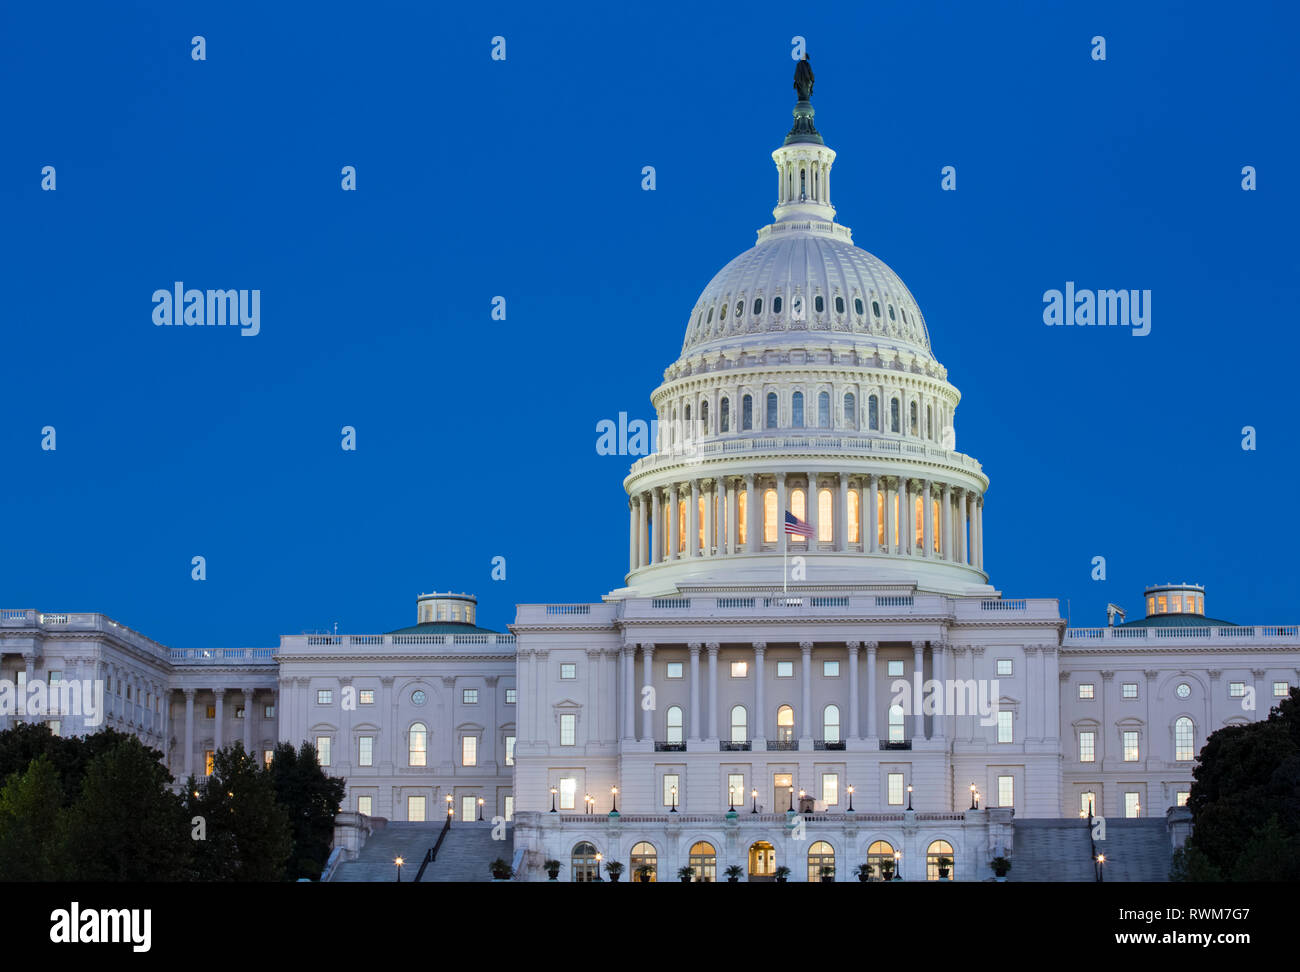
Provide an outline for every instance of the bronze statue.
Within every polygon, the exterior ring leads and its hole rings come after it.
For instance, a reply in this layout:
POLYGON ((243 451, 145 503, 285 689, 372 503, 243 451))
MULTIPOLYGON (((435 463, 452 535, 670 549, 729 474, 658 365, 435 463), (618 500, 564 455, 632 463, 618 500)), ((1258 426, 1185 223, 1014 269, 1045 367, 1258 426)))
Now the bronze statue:
POLYGON ((797 93, 799 101, 810 101, 814 83, 814 77, 808 56, 805 52, 802 59, 798 62, 794 76, 793 86, 797 93))

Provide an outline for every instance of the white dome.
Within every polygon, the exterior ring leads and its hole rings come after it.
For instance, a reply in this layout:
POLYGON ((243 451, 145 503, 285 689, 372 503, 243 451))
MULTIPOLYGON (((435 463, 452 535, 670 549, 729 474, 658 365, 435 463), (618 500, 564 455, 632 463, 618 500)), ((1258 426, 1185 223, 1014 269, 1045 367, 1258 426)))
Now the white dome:
POLYGON ((758 340, 765 345, 805 343, 811 333, 823 341, 827 335, 868 336, 873 344, 932 355, 927 328, 916 301, 896 273, 875 256, 845 240, 814 232, 802 232, 792 227, 777 238, 768 237, 730 262, 710 281, 694 306, 682 350, 683 355, 731 348, 758 340), (802 314, 797 299, 803 298, 802 314))

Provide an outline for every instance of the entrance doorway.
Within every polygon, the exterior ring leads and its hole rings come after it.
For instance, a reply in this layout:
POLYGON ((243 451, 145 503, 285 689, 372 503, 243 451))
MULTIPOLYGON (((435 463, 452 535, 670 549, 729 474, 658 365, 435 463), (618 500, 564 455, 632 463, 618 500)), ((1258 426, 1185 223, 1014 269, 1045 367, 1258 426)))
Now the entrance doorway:
POLYGON ((791 791, 793 787, 793 775, 788 773, 778 773, 773 775, 773 800, 770 812, 777 813, 785 812, 791 805, 791 791))
POLYGON ((757 841, 749 847, 749 880, 754 881, 772 881, 775 876, 775 849, 771 843, 764 841, 757 841))

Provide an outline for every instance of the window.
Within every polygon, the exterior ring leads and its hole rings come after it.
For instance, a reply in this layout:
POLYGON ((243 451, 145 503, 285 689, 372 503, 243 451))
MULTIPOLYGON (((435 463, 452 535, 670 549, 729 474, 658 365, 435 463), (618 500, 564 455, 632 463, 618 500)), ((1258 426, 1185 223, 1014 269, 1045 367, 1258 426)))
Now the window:
POLYGON ((831 423, 830 412, 830 397, 828 392, 823 391, 818 394, 818 428, 830 428, 831 423))
POLYGON ((856 404, 856 399, 854 393, 848 393, 844 396, 843 405, 843 421, 846 428, 853 429, 857 429, 856 404))
MULTIPOLYGON (((796 428, 800 428, 804 426, 804 405, 802 393, 797 391, 793 393, 791 401, 792 407, 791 425, 796 428)), ((769 427, 774 427, 775 421, 769 419, 769 427)))
POLYGON ((477 744, 478 740, 477 736, 469 735, 464 735, 462 738, 462 766, 471 767, 477 765, 477 744))
POLYGON ((416 722, 412 725, 408 733, 408 766, 425 766, 427 751, 427 730, 425 724, 416 722))
POLYGON ((423 796, 408 796, 407 801, 407 820, 410 822, 423 822, 426 818, 426 798, 423 796))
POLYGON ((516 704, 517 698, 517 690, 514 688, 507 688, 505 691, 505 704, 516 704))
POLYGON ((321 689, 317 691, 317 705, 330 705, 333 701, 333 693, 331 689, 321 689))
POLYGON ((1272 685, 1272 693, 1274 698, 1286 698, 1289 694, 1289 684, 1285 681, 1275 681, 1272 685))
POLYGON ((669 662, 667 665, 667 678, 672 679, 679 679, 683 678, 683 662, 669 662))
POLYGON ((666 712, 666 741, 671 744, 678 744, 683 742, 683 711, 681 706, 669 706, 666 712))
POLYGON ((824 312, 825 305, 824 298, 820 294, 815 296, 814 301, 815 312, 819 314, 824 312))
POLYGON ((205 717, 210 720, 215 718, 215 705, 207 705, 206 708, 205 717))
POLYGON ((730 806, 743 805, 746 798, 743 773, 729 773, 727 779, 727 798, 730 806))
POLYGON ((768 393, 766 400, 766 428, 773 429, 777 427, 778 415, 778 401, 776 393, 768 393))
POLYGON ((935 840, 928 846, 926 860, 926 877, 927 881, 954 880, 955 855, 951 844, 942 840, 935 840))
POLYGON ((700 410, 700 431, 704 434, 709 433, 709 402, 706 400, 701 403, 700 410))
POLYGON ((205 774, 210 777, 214 771, 214 750, 205 750, 205 774))
POLYGON ((890 431, 894 433, 900 432, 900 404, 898 399, 896 398, 890 400, 890 431))
POLYGON ((779 678, 788 678, 793 677, 793 661, 778 661, 776 667, 776 676, 779 678))
POLYGON ((827 841, 817 841, 809 847, 807 862, 807 881, 811 882, 834 881, 834 873, 835 855, 832 847, 827 841), (823 870, 829 868, 829 873, 823 870))
POLYGON ((417 706, 423 706, 427 700, 427 694, 422 690, 416 689, 418 690, 413 691, 410 698, 412 703, 417 706))
POLYGON ((838 774, 834 773, 822 773, 822 800, 828 806, 838 805, 838 774))
POLYGON ((1175 806, 1180 807, 1187 806, 1190 793, 1188 790, 1178 790, 1175 795, 1176 801, 1175 806))
POLYGON ((1095 762, 1095 731, 1080 731, 1079 736, 1079 762, 1095 762))
POLYGON ((268 719, 276 718, 276 708, 274 704, 269 704, 264 706, 264 717, 268 719))
POLYGON ((783 705, 778 708, 777 717, 777 738, 779 742, 788 743, 794 743, 794 719, 793 708, 788 705, 783 705))
POLYGON ((742 678, 747 677, 747 661, 732 661, 730 664, 730 675, 734 678, 742 678))
POLYGON ((264 750, 263 755, 265 767, 269 769, 271 766, 274 755, 274 750, 264 750))
POLYGON ((504 799, 505 807, 504 815, 507 822, 513 821, 514 801, 513 795, 506 795, 504 799))
POLYGON ((563 680, 571 680, 576 678, 576 664, 570 663, 566 663, 560 665, 560 678, 563 680))
POLYGON ((1139 761, 1138 731, 1127 730, 1122 732, 1123 761, 1139 761))
POLYGON ((476 806, 477 799, 473 796, 462 796, 462 801, 461 814, 462 820, 473 821, 477 818, 476 806))
MULTIPOLYGON (((804 489, 790 489, 788 501, 790 513, 801 521, 808 522, 807 506, 804 489)), ((787 544, 794 544, 807 545, 807 537, 786 535, 787 544)))
POLYGON ((724 433, 729 431, 729 420, 730 414, 729 399, 724 397, 720 403, 720 418, 719 431, 724 433))
POLYGON ((1094 699, 1095 687, 1093 683, 1081 683, 1078 687, 1078 699, 1094 699))
POLYGON ((905 741, 904 718, 904 711, 901 705, 895 704, 889 707, 888 714, 888 741, 893 742, 900 742, 905 741))
POLYGON ((1245 687, 1244 682, 1237 681, 1229 682, 1229 698, 1239 698, 1244 697, 1245 691, 1245 687))
POLYGON ((917 403, 914 401, 910 403, 909 415, 910 417, 910 431, 913 436, 919 435, 918 420, 918 410, 917 403))
POLYGON ((48 720, 47 722, 50 732, 53 736, 61 736, 61 720, 48 720))
POLYGON ((373 766, 373 747, 374 737, 368 735, 359 737, 358 741, 359 745, 359 750, 358 765, 365 767, 373 766))
POLYGON ((999 775, 997 779, 998 806, 1003 808, 1014 807, 1014 778, 1010 775, 999 775))
POLYGON ((823 677, 838 677, 840 673, 838 661, 828 661, 823 661, 823 677))
POLYGON ((841 741, 840 730, 840 712, 838 706, 831 704, 825 707, 823 714, 823 740, 828 743, 837 743, 841 741))
POLYGON ((904 777, 902 773, 891 773, 887 774, 887 804, 893 806, 901 806, 903 803, 904 783, 904 777))
POLYGON ((1180 683, 1176 689, 1176 694, 1178 698, 1185 699, 1189 697, 1191 693, 1190 685, 1186 683, 1180 683))
POLYGON ((1180 717, 1175 722, 1175 761, 1188 761, 1194 758, 1193 748, 1194 744, 1194 723, 1189 717, 1180 717))
POLYGON ((891 870, 894 863, 894 849, 887 841, 873 841, 868 850, 866 862, 871 871, 871 878, 882 881, 884 874, 883 864, 888 860, 891 870))
POLYGON ((830 542, 834 539, 833 531, 834 527, 833 504, 833 499, 831 490, 824 488, 819 490, 817 494, 818 512, 817 541, 822 542, 830 542))
POLYGON ((731 711, 731 742, 736 743, 743 743, 748 741, 747 720, 747 711, 743 705, 735 705, 731 711))
POLYGON ((463 704, 477 704, 478 700, 478 689, 464 689, 463 691, 462 698, 463 704))
POLYGON ((1005 710, 999 710, 997 713, 997 743, 1013 743, 1013 713, 1005 710))
POLYGON ((53 670, 48 672, 47 682, 51 685, 60 683, 62 679, 60 670, 53 670))
POLYGON ((692 871, 692 882, 716 882, 716 853, 714 847, 709 842, 700 841, 691 846, 689 858, 689 866, 692 871))
POLYGON ((515 765, 515 753, 516 737, 512 735, 505 736, 505 765, 510 766, 515 765))
POLYGON ((328 736, 316 736, 316 746, 319 762, 322 767, 327 767, 331 765, 331 749, 332 739, 328 736))
POLYGON ((748 531, 748 490, 739 490, 736 498, 737 509, 736 516, 738 521, 737 538, 738 549, 743 549, 747 543, 748 531))
POLYGON ((782 296, 777 296, 773 298, 772 310, 774 314, 780 314, 782 307, 782 296))
POLYGON ((996 666, 996 674, 999 676, 1011 676, 1013 673, 1012 659, 1001 658, 1003 659, 997 659, 996 666))
POLYGON ((583 841, 575 845, 571 853, 571 878, 573 882, 587 883, 596 881, 599 876, 599 863, 596 858, 597 851, 591 843, 583 841))
POLYGON ((859 543, 861 539, 860 532, 860 498, 858 489, 851 489, 848 493, 848 507, 847 511, 848 523, 848 542, 852 544, 859 543))
POLYGON ((864 305, 862 299, 859 297, 854 297, 854 308, 857 316, 862 316, 864 313, 864 305))
POLYGON ((1139 800, 1140 794, 1137 792, 1130 791, 1125 793, 1125 810, 1124 814, 1126 818, 1136 818, 1140 816, 1140 804, 1139 800))
POLYGON ((754 298, 753 305, 753 314, 756 316, 761 314, 762 310, 762 297, 754 298))
POLYGON ((639 872, 642 867, 649 868, 648 883, 657 883, 657 854, 654 845, 643 840, 634 845, 631 852, 630 863, 631 880, 640 883, 642 879, 639 872))
POLYGON ((1080 808, 1081 814, 1087 814, 1094 817, 1100 808, 1094 791, 1083 791, 1080 795, 1080 808))
POLYGON ((576 726, 576 715, 571 713, 567 713, 560 716, 560 739, 559 744, 562 746, 571 746, 575 745, 576 726))
POLYGON ((763 543, 778 543, 777 494, 774 489, 766 489, 763 495, 763 543))
POLYGON ((748 394, 743 396, 742 401, 742 430, 750 430, 753 428, 752 417, 752 397, 748 394))
POLYGON ((357 812, 368 816, 372 814, 372 797, 367 795, 361 795, 357 797, 357 812))
POLYGON ((890 677, 902 677, 904 674, 904 662, 901 660, 890 660, 887 664, 887 675, 890 677))
POLYGON ((240 720, 245 718, 245 706, 237 706, 235 709, 235 719, 240 720))
POLYGON ((559 803, 560 809, 575 809, 577 781, 575 777, 564 777, 559 780, 559 803))
POLYGON ((889 318, 892 321, 896 321, 895 310, 892 304, 888 304, 887 307, 889 318))
POLYGON ((845 304, 843 297, 839 295, 836 295, 835 300, 835 308, 837 314, 844 314, 845 304))
POLYGON ((1121 690, 1121 697, 1124 699, 1136 699, 1138 696, 1138 687, 1137 683, 1131 682, 1122 683, 1121 690))
POLYGON ((868 399, 868 430, 879 431, 879 403, 876 395, 870 395, 868 399))
POLYGON ((364 705, 373 705, 375 701, 375 693, 373 689, 363 689, 359 691, 359 704, 364 705))

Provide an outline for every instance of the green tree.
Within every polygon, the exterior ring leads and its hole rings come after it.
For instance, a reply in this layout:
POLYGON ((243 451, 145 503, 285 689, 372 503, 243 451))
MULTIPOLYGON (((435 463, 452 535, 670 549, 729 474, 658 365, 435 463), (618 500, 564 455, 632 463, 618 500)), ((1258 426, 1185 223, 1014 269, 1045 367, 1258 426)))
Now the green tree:
POLYGON ((186 817, 202 817, 206 839, 194 842, 196 876, 203 881, 280 881, 292 849, 291 829, 287 811, 276 799, 274 782, 268 770, 254 757, 245 752, 239 741, 214 753, 213 773, 203 785, 192 777, 188 780, 184 802, 186 817))
POLYGON ((278 801, 287 810, 292 830, 293 850, 286 866, 284 879, 292 881, 300 878, 319 879, 329 856, 335 821, 345 793, 345 780, 327 775, 320 765, 315 747, 305 741, 297 752, 291 744, 283 741, 274 750, 270 768, 278 801))
POLYGON ((59 775, 48 755, 42 755, 32 760, 24 772, 11 774, 0 789, 0 878, 9 881, 31 881, 54 880, 59 876, 56 872, 58 836, 61 813, 62 787, 59 775))

